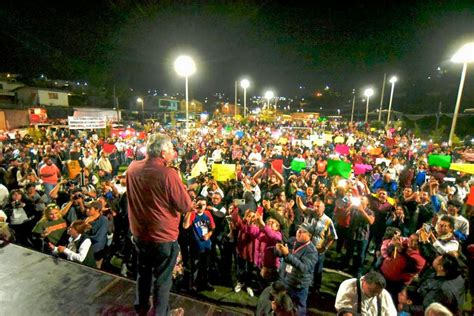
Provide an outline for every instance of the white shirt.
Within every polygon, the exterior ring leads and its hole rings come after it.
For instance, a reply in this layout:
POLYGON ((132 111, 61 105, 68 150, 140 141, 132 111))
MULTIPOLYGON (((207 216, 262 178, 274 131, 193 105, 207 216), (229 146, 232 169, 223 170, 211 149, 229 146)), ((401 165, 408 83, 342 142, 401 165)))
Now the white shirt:
POLYGON ((224 197, 224 191, 223 193, 222 189, 218 188, 214 191, 209 191, 209 187, 207 185, 203 187, 200 195, 204 197, 208 197, 210 193, 210 192, 214 193, 218 193, 222 196, 220 197, 224 197))
POLYGON ((454 220, 454 230, 458 230, 468 237, 469 233, 469 221, 464 217, 461 215, 457 215, 459 216, 452 216, 452 217, 454 220))
POLYGON ((222 150, 220 149, 215 149, 212 153, 212 158, 214 162, 221 162, 222 160, 222 150))
POLYGON ((123 152, 127 145, 123 142, 121 141, 117 141, 115 144, 116 147, 118 152, 123 152))
POLYGON ((95 167, 96 163, 94 157, 91 155, 87 156, 89 157, 84 157, 83 156, 82 161, 84 165, 84 166, 90 170, 93 170, 95 167))
POLYGON ((126 186, 121 185, 123 184, 117 183, 119 184, 115 184, 115 186, 119 194, 122 195, 126 192, 126 186))
POLYGON ((459 251, 459 243, 456 239, 444 240, 440 237, 438 237, 438 238, 433 244, 433 246, 439 254, 444 254, 455 251, 459 251))
POLYGON ((217 217, 221 218, 227 215, 227 211, 225 207, 217 208, 212 205, 210 205, 212 209, 212 215, 217 217))
POLYGON ((25 223, 27 220, 28 222, 28 217, 23 207, 18 207, 20 208, 13 208, 13 211, 10 219, 10 223, 13 225, 17 225, 25 223))
POLYGON ((262 158, 261 154, 257 152, 253 152, 248 156, 248 160, 251 162, 255 162, 253 163, 260 162, 261 162, 262 158))
MULTIPOLYGON (((74 241, 72 237, 69 238, 69 242, 67 247, 65 248, 64 253, 66 257, 68 260, 77 262, 82 263, 85 259, 90 248, 92 244, 90 239, 86 238, 82 243, 77 251, 78 252, 75 252, 69 248, 73 248, 74 244, 73 243, 78 240, 80 239, 81 235, 78 235, 78 236, 74 241)), ((58 249, 56 246, 53 250, 53 254, 58 254, 58 249)))
POLYGON ((456 195, 452 198, 457 200, 463 202, 466 197, 469 193, 469 189, 461 186, 457 184, 456 186, 457 190, 456 195))
POLYGON ((5 211, 0 210, 0 218, 3 218, 6 223, 7 220, 7 215, 3 212, 5 211))
MULTIPOLYGON (((354 278, 343 281, 340 285, 336 296, 335 307, 337 311, 344 309, 352 310, 353 312, 357 312, 357 308, 358 300, 356 279, 354 278)), ((381 316, 397 316, 397 311, 392 300, 391 296, 387 290, 383 289, 382 293, 379 295, 381 302, 381 309, 382 307, 381 316)), ((372 297, 370 298, 365 295, 362 289, 362 283, 361 286, 361 315, 377 315, 377 297, 372 297)))
POLYGON ((2 207, 7 203, 9 195, 9 192, 5 185, 1 184, 0 185, 0 207, 2 207))

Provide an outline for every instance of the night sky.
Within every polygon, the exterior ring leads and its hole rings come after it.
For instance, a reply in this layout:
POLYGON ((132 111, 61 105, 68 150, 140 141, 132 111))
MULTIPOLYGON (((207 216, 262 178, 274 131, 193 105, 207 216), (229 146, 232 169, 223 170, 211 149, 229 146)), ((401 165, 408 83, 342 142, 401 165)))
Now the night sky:
POLYGON ((286 4, 282 1, 231 1, 196 4, 191 1, 77 1, 53 5, 46 1, 9 1, 0 7, 1 29, 0 72, 15 72, 30 76, 39 76, 42 72, 50 78, 82 80, 101 85, 116 84, 142 90, 157 88, 159 93, 183 91, 183 80, 176 75, 173 69, 174 58, 180 53, 192 54, 197 63, 197 72, 190 80, 191 91, 198 97, 217 92, 233 93, 234 82, 246 74, 252 81, 251 94, 260 94, 266 88, 272 88, 280 95, 305 94, 328 85, 332 88, 343 91, 369 84, 380 84, 384 72, 397 74, 408 82, 415 82, 433 74, 438 66, 448 69, 454 87, 461 68, 449 62, 450 57, 463 42, 474 40, 474 5, 472 1, 384 1, 370 2, 360 1, 356 4, 329 4, 318 1, 311 4, 286 4))

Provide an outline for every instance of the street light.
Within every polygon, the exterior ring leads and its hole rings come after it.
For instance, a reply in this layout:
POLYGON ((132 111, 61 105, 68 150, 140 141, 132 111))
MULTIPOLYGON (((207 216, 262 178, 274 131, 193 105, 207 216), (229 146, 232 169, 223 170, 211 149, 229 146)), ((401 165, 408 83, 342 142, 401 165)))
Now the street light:
POLYGON ((138 97, 136 101, 141 104, 142 119, 141 122, 143 126, 144 124, 144 102, 142 98, 138 97))
POLYGON ((196 68, 195 64, 192 58, 188 56, 182 55, 177 58, 174 63, 174 68, 178 75, 185 77, 185 88, 186 110, 186 130, 189 130, 189 112, 188 91, 188 77, 196 72, 196 68))
POLYGON ((399 79, 395 76, 392 76, 389 81, 392 85, 391 90, 389 102, 389 107, 388 112, 386 125, 388 125, 390 122, 391 111, 393 98, 395 84, 398 80, 399 79))
MULTIPOLYGON (((351 115, 351 124, 353 121, 354 114, 355 104, 355 90, 354 88, 352 92, 353 94, 352 108, 351 115)), ((321 107, 320 109, 322 109, 321 107)))
POLYGON ((369 105, 370 97, 374 94, 374 90, 371 88, 369 88, 364 91, 364 95, 367 97, 366 110, 365 121, 367 124, 368 120, 368 115, 369 105))
POLYGON ((244 94, 243 99, 244 97, 244 117, 245 117, 247 113, 246 98, 246 89, 249 87, 250 83, 248 79, 242 79, 240 83, 241 87, 243 88, 244 94))
POLYGON ((274 96, 274 92, 270 90, 268 91, 266 91, 264 96, 267 101, 267 106, 269 110, 270 108, 270 101, 274 96))
POLYGON ((463 63, 463 67, 461 77, 457 98, 452 124, 449 136, 448 145, 451 146, 453 139, 461 100, 465 78, 467 70, 467 64, 473 62, 474 62, 474 42, 466 44, 458 50, 452 58, 451 61, 457 63, 463 63))

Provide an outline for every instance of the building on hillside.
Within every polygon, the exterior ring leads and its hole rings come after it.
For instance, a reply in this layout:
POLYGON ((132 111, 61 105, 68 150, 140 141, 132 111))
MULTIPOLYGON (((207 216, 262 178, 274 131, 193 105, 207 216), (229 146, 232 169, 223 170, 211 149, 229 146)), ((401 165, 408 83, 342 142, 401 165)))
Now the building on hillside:
POLYGON ((17 98, 19 105, 30 106, 34 105, 49 106, 69 106, 68 92, 56 89, 45 88, 24 86, 16 89, 17 98))
POLYGON ((24 84, 22 83, 17 81, 17 75, 11 74, 0 74, 0 103, 15 103, 16 99, 16 95, 15 90, 19 88, 24 86, 24 84))

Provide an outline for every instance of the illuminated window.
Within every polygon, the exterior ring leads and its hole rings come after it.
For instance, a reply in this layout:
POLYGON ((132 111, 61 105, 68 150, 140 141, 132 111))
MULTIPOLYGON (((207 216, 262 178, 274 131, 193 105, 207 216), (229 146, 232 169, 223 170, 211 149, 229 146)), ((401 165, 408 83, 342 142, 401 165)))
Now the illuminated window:
POLYGON ((50 93, 52 92, 48 93, 49 99, 58 99, 58 93, 50 93))

